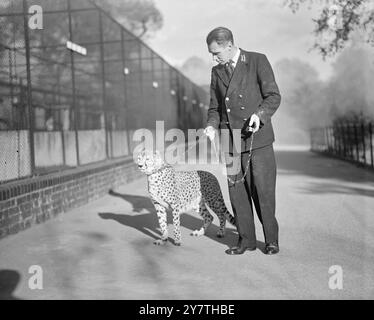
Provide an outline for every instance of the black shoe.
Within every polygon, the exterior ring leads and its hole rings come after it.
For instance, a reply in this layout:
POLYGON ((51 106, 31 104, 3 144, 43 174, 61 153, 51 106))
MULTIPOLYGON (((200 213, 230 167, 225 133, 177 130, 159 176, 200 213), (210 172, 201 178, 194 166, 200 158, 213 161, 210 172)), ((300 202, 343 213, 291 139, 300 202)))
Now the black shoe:
POLYGON ((246 251, 252 251, 256 250, 256 246, 252 247, 242 246, 237 246, 226 250, 226 254, 233 255, 237 255, 242 254, 246 251))
POLYGON ((271 255, 273 254, 277 254, 279 251, 279 246, 277 242, 270 242, 272 243, 267 243, 265 249, 265 254, 271 255))

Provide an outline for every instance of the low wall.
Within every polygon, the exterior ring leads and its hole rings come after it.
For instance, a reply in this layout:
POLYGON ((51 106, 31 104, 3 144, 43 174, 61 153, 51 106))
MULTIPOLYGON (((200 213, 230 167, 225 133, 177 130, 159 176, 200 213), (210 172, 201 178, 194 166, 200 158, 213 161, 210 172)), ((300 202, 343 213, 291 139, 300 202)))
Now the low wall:
POLYGON ((27 176, 31 174, 30 160, 29 133, 27 130, 22 130, 18 131, 0 131, 0 181, 3 181, 17 179, 27 176))
POLYGON ((0 239, 8 235, 13 234, 30 227, 35 224, 43 222, 61 213, 80 206, 105 195, 110 189, 131 181, 142 175, 134 163, 132 157, 128 157, 117 160, 107 161, 65 171, 27 179, 3 185, 0 186, 0 239))

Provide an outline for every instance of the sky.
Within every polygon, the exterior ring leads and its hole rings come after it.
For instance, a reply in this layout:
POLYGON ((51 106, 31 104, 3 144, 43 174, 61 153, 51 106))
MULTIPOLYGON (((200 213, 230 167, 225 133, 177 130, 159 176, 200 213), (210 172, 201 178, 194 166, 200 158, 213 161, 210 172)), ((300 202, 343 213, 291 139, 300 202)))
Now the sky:
POLYGON ((332 71, 331 65, 333 58, 323 62, 317 51, 310 51, 314 41, 312 18, 318 17, 321 8, 317 6, 308 9, 308 5, 304 5, 295 14, 288 8, 283 6, 284 0, 154 0, 154 2, 163 15, 164 21, 163 28, 148 42, 152 48, 166 59, 172 65, 179 66, 191 56, 197 56, 213 64, 212 59, 207 50, 205 39, 210 30, 218 26, 225 26, 233 31, 235 44, 245 50, 261 52, 266 54, 272 65, 283 58, 297 58, 311 64, 318 72, 322 80, 328 79, 332 71))

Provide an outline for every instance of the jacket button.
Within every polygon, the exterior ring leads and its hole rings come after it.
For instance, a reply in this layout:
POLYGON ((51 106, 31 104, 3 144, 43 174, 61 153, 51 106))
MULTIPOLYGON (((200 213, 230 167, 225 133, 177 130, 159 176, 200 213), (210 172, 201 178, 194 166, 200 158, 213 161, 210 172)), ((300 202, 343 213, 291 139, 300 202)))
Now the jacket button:
POLYGON ((242 98, 243 97, 240 93, 239 96, 239 98, 242 98))
POLYGON ((227 111, 228 112, 232 111, 228 108, 227 111))
POLYGON ((226 97, 225 100, 228 101, 229 101, 229 97, 226 97))
POLYGON ((243 121, 247 121, 247 118, 243 118, 243 121))
POLYGON ((226 125, 229 125, 229 122, 227 120, 226 125))
POLYGON ((241 105, 240 109, 243 110, 246 108, 242 106, 241 105))

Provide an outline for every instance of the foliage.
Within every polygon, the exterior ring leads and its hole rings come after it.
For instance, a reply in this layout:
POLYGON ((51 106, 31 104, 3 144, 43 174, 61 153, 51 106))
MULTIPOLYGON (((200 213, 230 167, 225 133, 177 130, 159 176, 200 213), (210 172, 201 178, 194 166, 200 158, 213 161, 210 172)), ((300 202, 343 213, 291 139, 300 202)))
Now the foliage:
POLYGON ((319 17, 313 20, 315 23, 314 33, 316 37, 316 41, 313 48, 318 50, 324 59, 329 56, 333 56, 344 48, 350 40, 351 36, 358 33, 362 36, 364 41, 374 46, 374 4, 372 0, 288 0, 284 0, 284 5, 290 8, 294 13, 299 10, 300 6, 309 3, 309 5, 322 5, 322 10, 319 17))
POLYGON ((163 24, 163 19, 162 15, 152 0, 120 0, 122 1, 114 0, 96 0, 95 2, 104 9, 108 8, 110 13, 122 24, 129 30, 137 36, 141 38, 148 38, 156 31, 160 30, 163 24))

